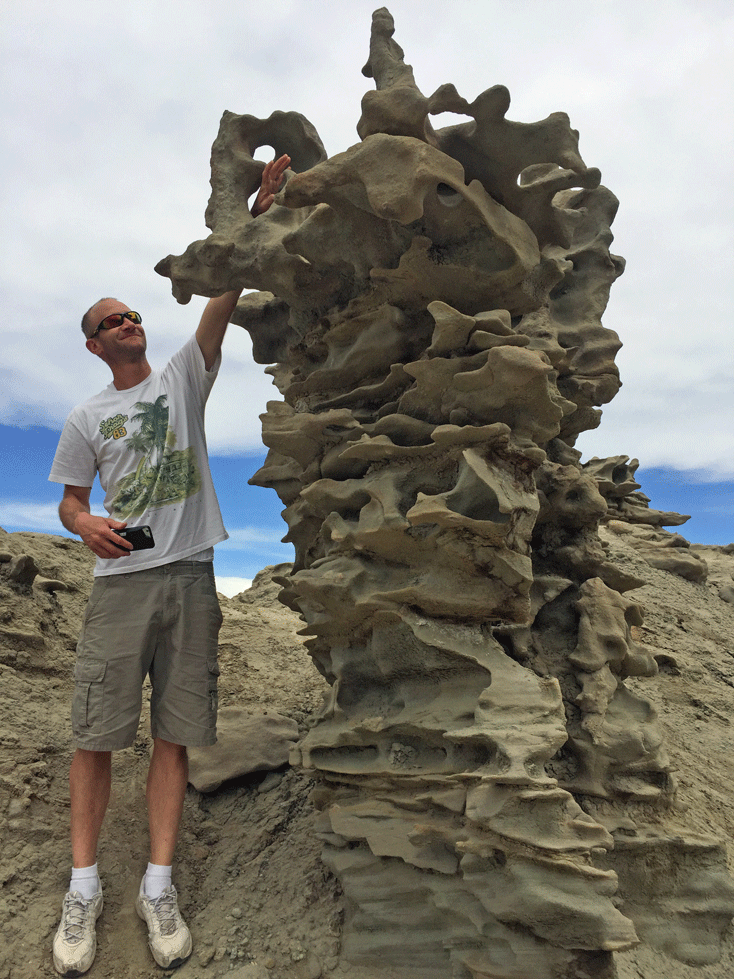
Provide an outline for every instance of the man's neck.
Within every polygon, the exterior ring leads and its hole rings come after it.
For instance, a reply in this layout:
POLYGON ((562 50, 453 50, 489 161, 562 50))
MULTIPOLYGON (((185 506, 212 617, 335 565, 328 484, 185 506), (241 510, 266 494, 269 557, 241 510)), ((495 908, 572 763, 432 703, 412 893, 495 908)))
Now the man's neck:
POLYGON ((130 363, 117 365, 112 369, 113 377, 113 385, 118 390, 126 390, 136 386, 146 379, 150 375, 152 370, 147 360, 144 358, 141 360, 130 363))

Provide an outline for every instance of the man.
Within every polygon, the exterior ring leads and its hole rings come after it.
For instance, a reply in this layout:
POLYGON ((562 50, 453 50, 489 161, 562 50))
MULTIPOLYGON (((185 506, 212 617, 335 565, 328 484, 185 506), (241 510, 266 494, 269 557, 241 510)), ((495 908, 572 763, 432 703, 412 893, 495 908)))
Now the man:
MULTIPOLYGON (((86 610, 77 651, 72 723, 77 746, 70 770, 72 873, 53 947, 54 968, 64 976, 79 976, 91 967, 96 951, 96 921, 104 907, 95 854, 111 788, 111 751, 132 745, 138 728, 144 676, 151 676, 151 731, 154 743, 146 789, 150 836, 150 861, 135 906, 148 927, 148 945, 158 965, 170 969, 183 963, 192 953, 192 937, 178 910, 171 870, 188 778, 187 746, 205 746, 216 742, 217 640, 221 619, 212 570, 213 545, 227 537, 210 476, 204 431, 204 408, 219 368, 221 344, 240 293, 236 290, 209 301, 194 335, 161 372, 152 370, 146 358, 146 339, 140 315, 116 299, 101 299, 81 320, 87 349, 111 367, 112 384, 71 413, 64 427, 49 478, 65 485, 59 515, 66 529, 80 536, 97 557, 94 586, 86 610), (98 471, 108 517, 92 516, 89 505, 91 486, 98 471), (143 549, 137 549, 120 534, 130 521, 142 526, 143 549)), ((284 156, 266 165, 252 212, 255 217, 268 209, 290 160, 284 156)))

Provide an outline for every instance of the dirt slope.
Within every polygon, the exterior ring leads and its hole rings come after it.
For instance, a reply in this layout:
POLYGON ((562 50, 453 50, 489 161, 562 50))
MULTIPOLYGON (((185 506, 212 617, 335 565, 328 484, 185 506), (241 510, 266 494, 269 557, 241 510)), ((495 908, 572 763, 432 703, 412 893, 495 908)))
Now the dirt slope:
MULTIPOLYGON (((92 557, 82 544, 62 537, 0 531, 0 915, 0 979, 34 979, 54 976, 49 949, 69 871, 67 774, 73 749, 68 718, 76 635, 91 581, 92 557), (21 555, 31 556, 40 572, 33 585, 24 584, 21 555)), ((175 879, 195 941, 194 956, 177 974, 183 979, 229 975, 235 979, 317 979, 321 976, 358 976, 337 968, 341 914, 340 890, 319 862, 319 846, 311 832, 310 780, 306 774, 289 770, 230 783, 210 796, 188 789, 175 879)), ((732 726, 734 711, 734 603, 734 554, 723 548, 691 546, 710 568, 706 583, 695 583, 647 565, 631 537, 604 531, 611 558, 649 583, 632 594, 646 608, 641 643, 652 649, 661 667, 659 676, 631 681, 658 709, 679 785, 678 814, 682 826, 732 841, 734 837, 734 760, 732 726)), ((238 704, 256 713, 275 710, 295 719, 304 731, 325 687, 297 637, 299 619, 280 605, 268 570, 259 575, 251 590, 233 599, 221 598, 225 621, 221 636, 221 705, 238 704)), ((105 892, 105 910, 98 927, 98 952, 90 979, 148 979, 162 974, 150 957, 133 902, 147 858, 144 791, 150 742, 145 715, 134 747, 114 755, 112 801, 101 839, 99 864, 105 892)), ((720 964, 693 970, 644 946, 617 957, 620 979, 727 979, 734 974, 734 938, 730 928, 720 964)))

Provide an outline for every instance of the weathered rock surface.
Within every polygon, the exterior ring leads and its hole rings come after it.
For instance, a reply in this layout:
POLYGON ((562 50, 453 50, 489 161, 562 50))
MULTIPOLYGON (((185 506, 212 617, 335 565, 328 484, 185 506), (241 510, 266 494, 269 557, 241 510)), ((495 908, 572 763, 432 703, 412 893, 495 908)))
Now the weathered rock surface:
MULTIPOLYGON (((707 839, 734 839, 734 758, 731 751, 731 718, 734 714, 734 607, 717 594, 734 573, 734 549, 691 544, 710 566, 707 582, 692 582, 645 564, 630 537, 602 526, 599 533, 610 559, 627 575, 646 576, 633 601, 645 610, 643 625, 634 627, 637 646, 659 666, 656 675, 630 675, 625 683, 655 708, 679 788, 677 802, 658 815, 657 830, 639 874, 635 812, 614 831, 617 808, 600 800, 595 818, 615 834, 615 848, 605 854, 603 868, 619 875, 618 910, 633 921, 642 944, 614 956, 620 979, 728 979, 734 971, 734 931, 726 931, 721 961, 711 962, 710 924, 723 931, 727 920, 726 881, 720 877, 720 852, 707 839), (694 847, 682 843, 692 829, 702 837, 694 847)), ((21 979, 54 976, 49 949, 69 871, 67 775, 72 749, 69 715, 76 635, 91 581, 92 557, 80 542, 34 534, 0 533, 0 551, 31 555, 43 576, 67 582, 69 590, 52 594, 10 583, 0 574, 0 718, 0 930, 0 976, 21 979), (11 633, 21 633, 27 638, 21 646, 11 633)), ((179 972, 183 979, 213 979, 230 975, 292 979, 348 975, 350 979, 400 979, 400 970, 338 965, 339 943, 351 941, 341 928, 344 899, 337 881, 324 869, 315 832, 312 777, 287 767, 268 776, 243 777, 205 795, 189 787, 175 869, 181 907, 194 933, 194 956, 179 972)), ((271 575, 288 573, 285 565, 259 574, 251 590, 223 603, 220 702, 256 714, 275 711, 296 721, 302 737, 315 719, 325 684, 303 648, 298 615, 280 605, 271 575)), ((147 857, 144 796, 150 742, 146 709, 134 747, 115 755, 113 793, 99 854, 106 906, 98 927, 99 950, 94 967, 95 979, 154 979, 144 928, 131 909, 147 857)), ((546 809, 524 805, 524 831, 547 839, 546 809)), ((422 908, 395 900, 395 932, 423 914, 422 908)), ((370 832, 376 847, 392 845, 390 820, 373 819, 370 832)), ((545 580, 539 602, 563 586, 559 580, 545 580)), ((335 813, 343 832, 352 833, 350 813, 335 813)), ((396 745, 394 760, 407 760, 396 745)))
POLYGON ((291 719, 275 713, 253 714, 239 707, 225 707, 219 711, 217 723, 217 743, 209 748, 189 748, 189 783, 202 792, 210 792, 220 787, 223 782, 248 774, 282 768, 288 761, 290 751, 298 738, 298 724, 291 719))
POLYGON ((660 670, 654 654, 639 644, 645 620, 640 602, 628 597, 654 568, 703 587, 708 564, 681 538, 661 530, 687 518, 650 510, 625 456, 582 464, 574 440, 595 425, 620 384, 614 360, 621 341, 601 323, 611 286, 625 266, 610 250, 617 201, 578 153, 578 135, 563 112, 531 124, 509 121, 509 92, 497 85, 468 102, 449 84, 424 97, 393 36, 392 16, 383 8, 374 14, 366 74, 377 86, 363 98, 358 144, 327 160, 312 135, 311 155, 300 152, 308 126, 299 118, 224 117, 213 155, 210 238, 158 263, 180 301, 245 286, 262 292, 244 299, 235 320, 251 331, 255 359, 267 364, 283 400, 270 403, 262 424, 269 457, 252 481, 278 491, 296 556, 280 597, 303 618, 307 650, 331 688, 323 709, 291 758, 320 777, 316 800, 325 861, 345 890, 342 966, 440 979, 576 979, 615 976, 614 954, 645 941, 694 965, 714 961, 734 902, 722 846, 671 820, 677 790, 658 713, 639 685, 660 670), (294 153, 293 171, 270 211, 253 221, 245 204, 257 173, 243 131, 294 153), (631 535, 641 559, 634 571, 617 566, 601 530, 609 519, 648 531, 631 535), (642 899, 625 893, 649 865, 698 867, 695 877, 671 882, 669 872, 651 873, 642 899), (428 116, 448 110, 472 119, 435 132, 428 116), (691 910, 684 927, 669 913, 672 906, 691 910))
MULTIPOLYGON (((70 869, 68 775, 73 749, 70 715, 76 640, 92 580, 93 554, 79 541, 30 533, 7 534, 0 529, 0 551, 9 557, 0 563, 0 951, 0 975, 5 979, 35 979, 55 976, 50 952, 70 869), (64 582, 68 588, 49 592, 7 576, 12 561, 22 556, 32 557, 41 577, 64 582)), ((320 861, 320 844, 313 834, 312 779, 281 764, 277 772, 244 775, 206 795, 189 786, 174 870, 182 911, 194 934, 194 956, 178 973, 184 979, 220 976, 237 964, 252 966, 250 975, 286 979, 305 979, 305 967, 327 974, 335 968, 341 915, 339 889, 320 861)), ((220 596, 224 617, 220 649, 220 700, 225 718, 232 708, 250 717, 276 715, 285 735, 302 734, 321 701, 324 684, 297 636, 298 618, 276 602, 271 569, 259 575, 250 591, 234 600, 220 596)), ((91 973, 97 979, 152 979, 157 971, 148 949, 145 929, 132 908, 148 856, 145 788, 150 749, 148 696, 135 746, 114 754, 112 798, 100 841, 99 862, 106 904, 98 925, 98 953, 91 973)))

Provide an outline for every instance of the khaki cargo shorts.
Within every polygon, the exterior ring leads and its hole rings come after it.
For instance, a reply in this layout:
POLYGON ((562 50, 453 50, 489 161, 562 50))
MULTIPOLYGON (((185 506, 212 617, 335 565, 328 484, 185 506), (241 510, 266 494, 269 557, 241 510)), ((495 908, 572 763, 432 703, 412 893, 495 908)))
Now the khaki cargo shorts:
POLYGON ((124 574, 96 577, 88 603, 78 644, 71 726, 78 748, 103 751, 122 749, 134 744, 141 712, 143 683, 147 674, 151 681, 151 736, 185 746, 207 746, 216 743, 218 633, 222 622, 211 562, 184 560, 159 567, 124 574))

